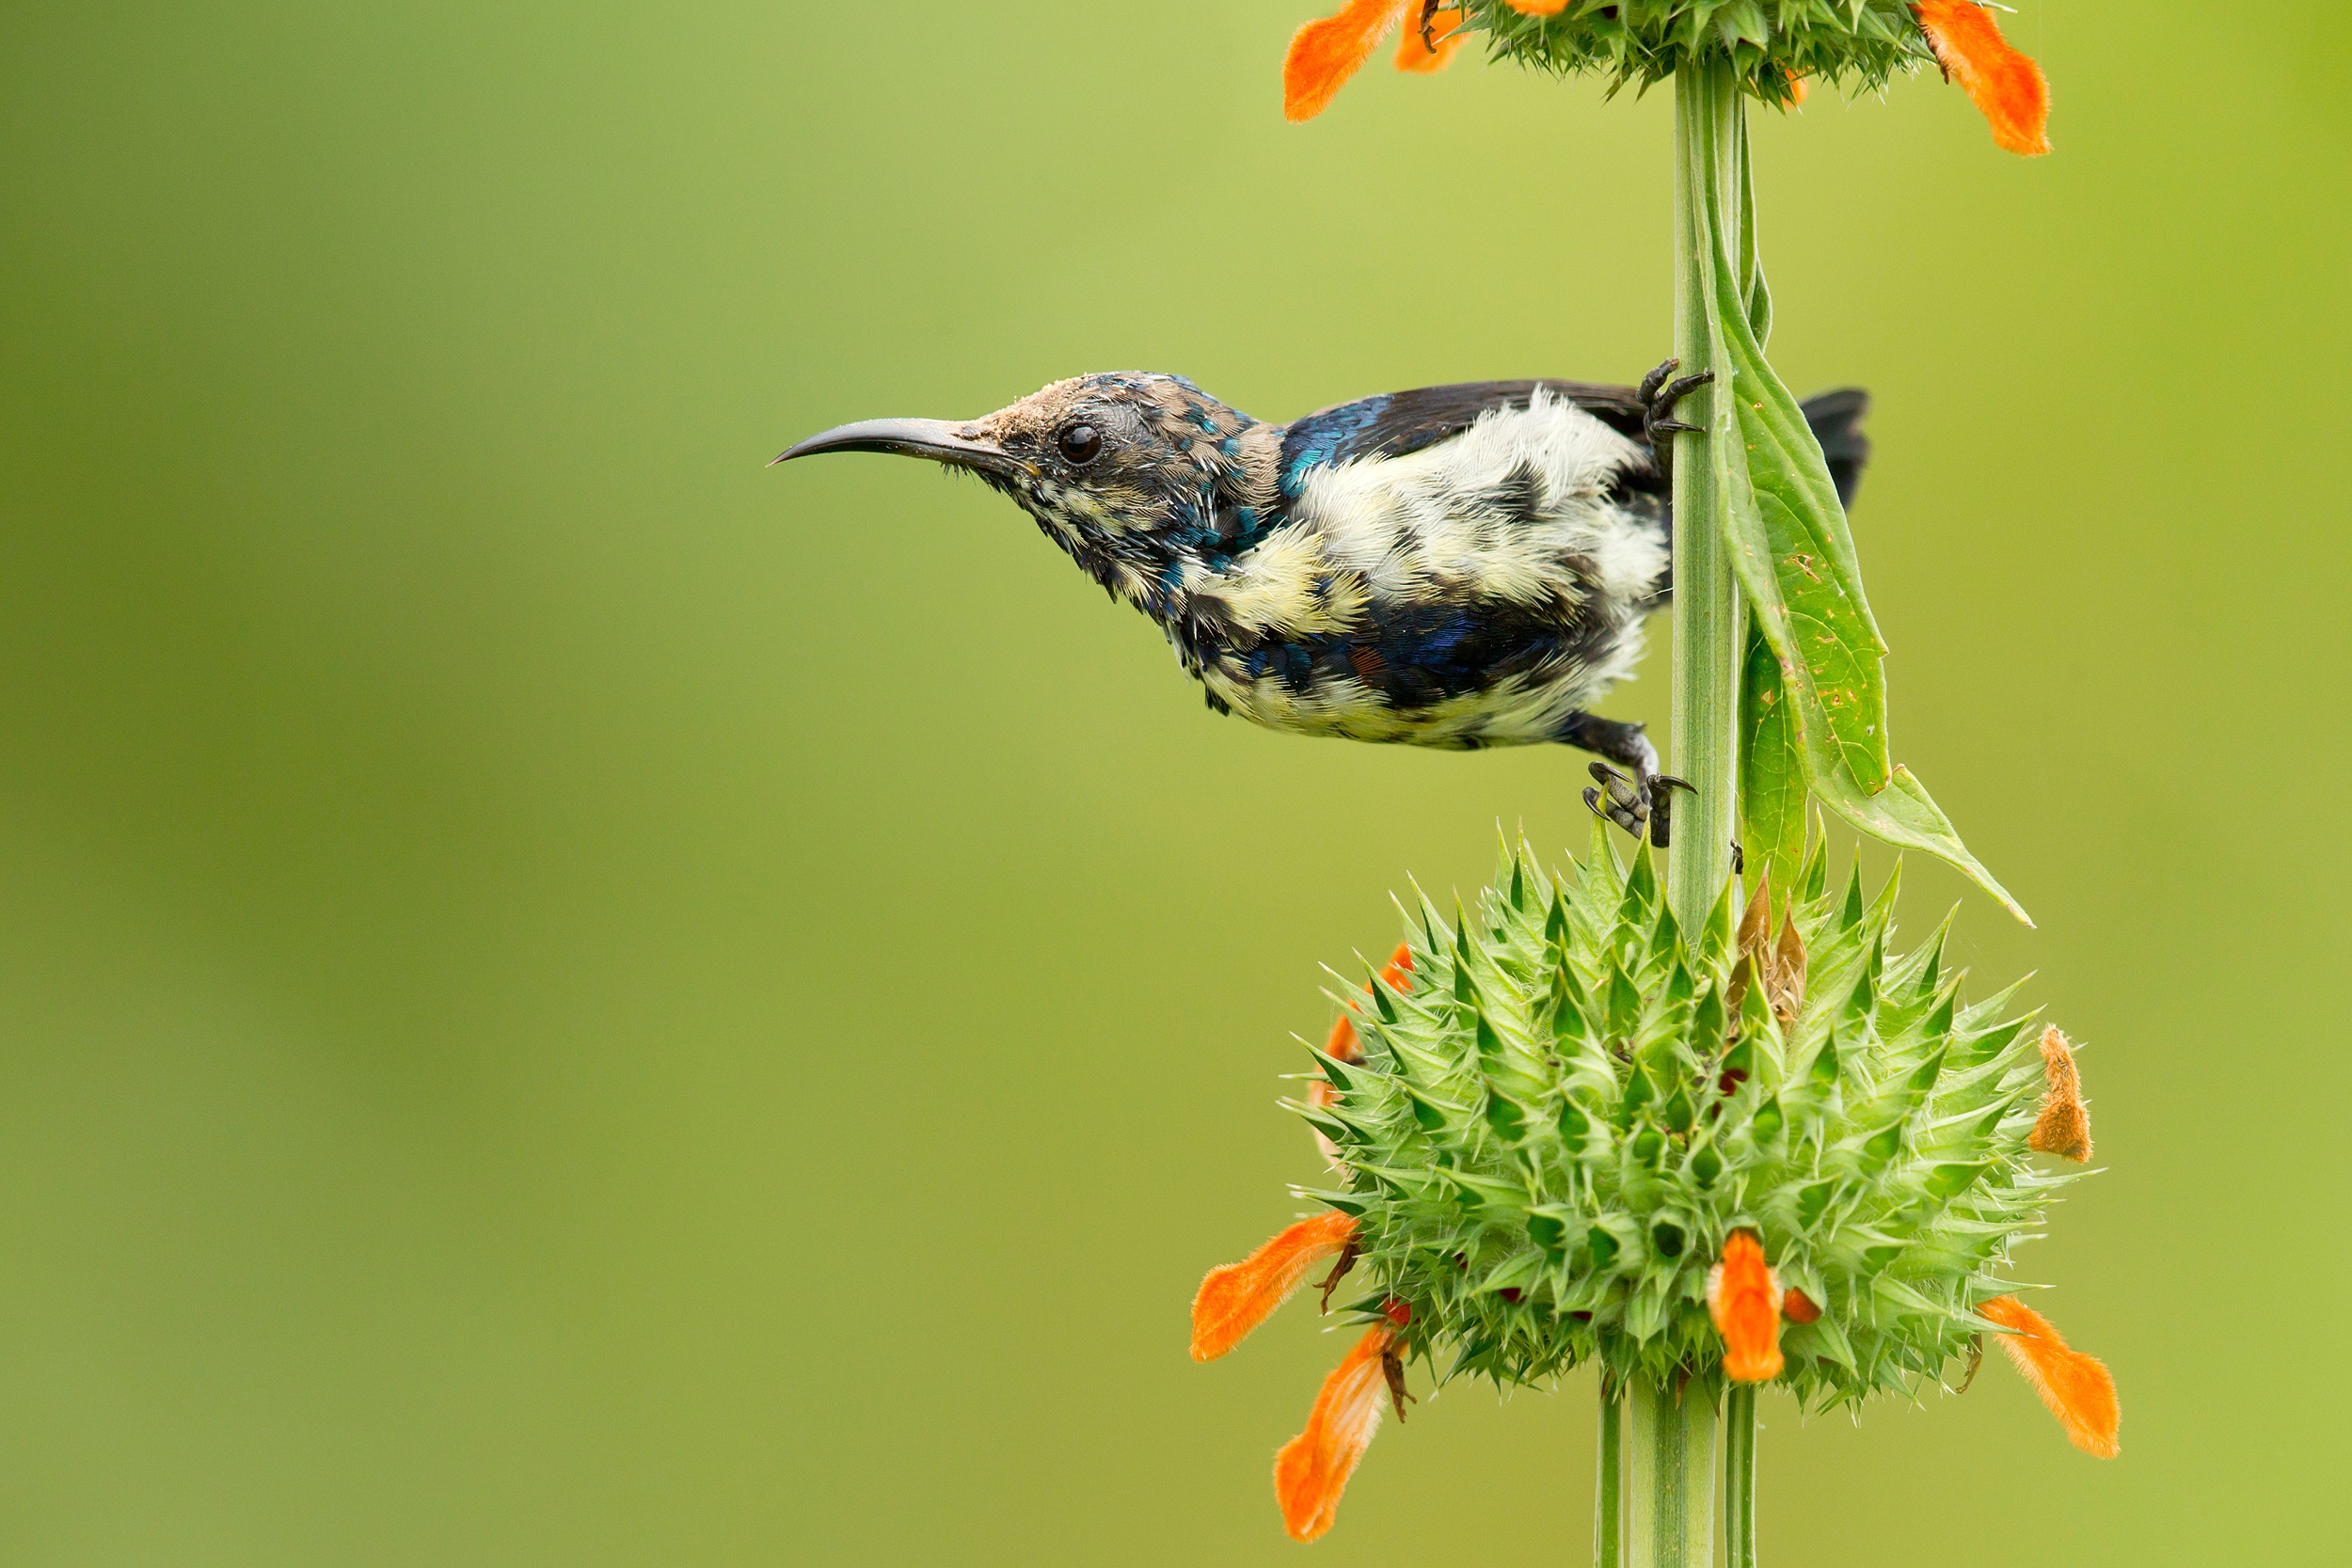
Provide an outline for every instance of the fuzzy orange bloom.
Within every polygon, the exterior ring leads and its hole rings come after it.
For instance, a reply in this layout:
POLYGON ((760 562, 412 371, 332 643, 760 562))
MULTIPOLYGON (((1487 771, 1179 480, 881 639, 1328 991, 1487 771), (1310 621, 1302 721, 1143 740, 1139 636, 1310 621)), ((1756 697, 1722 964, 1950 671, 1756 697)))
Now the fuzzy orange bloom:
POLYGON ((1438 9, 1428 16, 1425 30, 1417 14, 1407 20, 1394 62, 1399 71, 1426 73, 1442 70, 1468 38, 1459 30, 1464 19, 1459 8, 1438 9))
MULTIPOLYGON (((1398 1327, 1384 1323, 1367 1332, 1325 1381, 1303 1431, 1278 1452, 1274 1475, 1278 1500, 1288 1533, 1299 1542, 1312 1542, 1331 1528, 1343 1491, 1379 1425, 1385 1402, 1399 1397, 1398 1327)), ((1402 1307, 1391 1307, 1391 1321, 1406 1315, 1402 1307)))
POLYGON ((1427 40, 1423 38, 1422 0, 1351 0, 1337 13, 1302 25, 1293 36, 1284 60, 1284 117, 1294 122, 1311 119, 1323 111, 1339 90, 1367 61, 1383 38, 1403 20, 1407 27, 1394 62, 1399 70, 1429 73, 1443 68, 1466 40, 1459 30, 1464 16, 1458 7, 1438 9, 1427 17, 1427 40))
POLYGON ((1726 1240, 1722 1261, 1710 1271, 1706 1291, 1709 1313, 1725 1342, 1724 1375, 1739 1382, 1764 1382, 1779 1375, 1785 1364, 1778 1344, 1783 1293, 1775 1275, 1767 1264, 1760 1243, 1753 1232, 1740 1229, 1726 1240))
POLYGON ((1205 1276, 1193 1302, 1191 1355, 1197 1361, 1210 1361, 1227 1353, 1286 1300, 1314 1266, 1344 1252, 1356 1227, 1353 1217, 1334 1212, 1297 1222, 1275 1236, 1243 1261, 1216 1268, 1205 1276))
POLYGON ((2031 1148, 2080 1163, 2089 1161, 2092 1150, 2088 1111, 2080 1092, 2080 1077, 2066 1037, 2056 1025, 2048 1027, 2039 1046, 2045 1065, 2045 1096, 2028 1142, 2031 1148))
POLYGON ((1980 1316, 2011 1331, 1998 1337, 1998 1343, 2060 1423, 2074 1446, 2098 1457, 2114 1458, 2119 1452, 2120 1406, 2113 1378, 2100 1360, 2071 1349, 2047 1320, 2011 1297, 2004 1296, 1979 1304, 1975 1310, 1980 1316))
POLYGON ((2047 82, 2035 61, 2007 44, 1990 13, 1972 0, 1915 0, 1912 8, 1947 76, 1963 87, 1990 123, 1997 146, 2022 155, 2042 155, 2051 150, 2045 132, 2049 103, 2047 82))

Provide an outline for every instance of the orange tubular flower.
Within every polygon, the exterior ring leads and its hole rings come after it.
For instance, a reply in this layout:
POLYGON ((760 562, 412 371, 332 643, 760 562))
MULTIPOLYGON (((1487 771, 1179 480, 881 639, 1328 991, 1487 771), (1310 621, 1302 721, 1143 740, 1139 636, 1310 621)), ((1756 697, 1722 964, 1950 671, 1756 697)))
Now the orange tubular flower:
POLYGON ((1355 1220, 1335 1211, 1300 1221, 1281 1231, 1241 1262, 1220 1266, 1205 1275, 1193 1303, 1191 1355, 1196 1361, 1211 1361, 1228 1353, 1293 1293, 1314 1265, 1344 1254, 1354 1234, 1355 1220))
POLYGON ((1914 11, 1947 77, 1959 83, 1989 121, 1997 146, 2022 155, 2043 155, 2051 150, 2045 131, 2049 104, 2047 82, 2035 61, 2007 44, 1990 13, 1972 0, 1915 0, 1914 11))
POLYGON ((1276 1493, 1288 1533, 1300 1543, 1314 1541, 1331 1528, 1343 1489, 1379 1425, 1385 1394, 1403 1418, 1402 1373, 1398 1349, 1401 1329, 1411 1316, 1405 1305, 1391 1302, 1387 1309, 1391 1322, 1369 1330, 1325 1381, 1304 1430, 1278 1452, 1275 1467, 1276 1493))
POLYGON ((1457 8, 1437 9, 1425 16, 1422 0, 1350 0, 1338 13, 1302 25, 1292 38, 1284 63, 1284 115, 1292 122, 1307 120, 1321 113, 1339 90, 1367 61, 1383 38, 1403 20, 1408 23, 1395 63, 1404 71, 1431 72, 1444 68, 1464 40, 1458 29, 1463 16, 1457 8))
POLYGON ((2004 1296, 1979 1304, 1976 1313, 2008 1330, 1997 1342, 2063 1427, 2074 1446, 2099 1458, 2114 1458, 2119 1452, 2120 1406, 2113 1379, 2102 1361, 2071 1349, 2047 1320, 2012 1297, 2004 1296))
POLYGON ((1725 1342, 1724 1375, 1737 1382, 1764 1382, 1779 1375, 1785 1363, 1778 1345, 1783 1292, 1755 1233, 1739 1229, 1726 1240, 1722 1261, 1709 1272, 1706 1297, 1711 1317, 1725 1342))

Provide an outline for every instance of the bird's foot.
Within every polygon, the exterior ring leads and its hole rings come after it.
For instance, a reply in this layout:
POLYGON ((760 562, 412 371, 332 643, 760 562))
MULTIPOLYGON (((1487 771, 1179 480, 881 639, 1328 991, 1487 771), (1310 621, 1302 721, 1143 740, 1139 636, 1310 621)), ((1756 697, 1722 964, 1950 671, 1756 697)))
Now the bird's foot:
POLYGON ((1643 769, 1631 778, 1605 762, 1596 761, 1588 766, 1597 785, 1581 792, 1588 808, 1639 839, 1646 832, 1650 843, 1659 849, 1671 847, 1671 806, 1674 788, 1695 792, 1692 785, 1680 778, 1643 769))
POLYGON ((1661 469, 1671 467, 1671 451, 1665 438, 1677 434, 1698 433, 1702 427, 1675 419, 1677 405, 1685 395, 1716 379, 1712 371, 1677 378, 1673 377, 1681 361, 1669 357, 1645 376, 1637 388, 1637 397, 1644 407, 1644 433, 1661 469))

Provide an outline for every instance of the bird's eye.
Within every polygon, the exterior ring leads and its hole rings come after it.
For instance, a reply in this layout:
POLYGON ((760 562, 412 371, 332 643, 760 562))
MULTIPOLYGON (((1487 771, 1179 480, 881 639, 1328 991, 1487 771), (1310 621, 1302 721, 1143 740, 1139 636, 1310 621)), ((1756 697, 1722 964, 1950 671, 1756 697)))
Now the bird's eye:
POLYGON ((1083 466, 1094 460, 1102 451, 1103 441, 1099 431, 1091 424, 1081 422, 1066 426, 1057 436, 1057 447, 1062 457, 1074 466, 1083 466))

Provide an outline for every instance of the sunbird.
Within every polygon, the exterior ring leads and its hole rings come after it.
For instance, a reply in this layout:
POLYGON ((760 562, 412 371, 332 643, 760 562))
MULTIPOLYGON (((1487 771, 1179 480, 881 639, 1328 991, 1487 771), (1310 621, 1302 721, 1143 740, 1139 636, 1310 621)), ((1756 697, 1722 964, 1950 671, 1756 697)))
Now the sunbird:
MULTIPOLYGON (((1676 376, 1671 358, 1633 388, 1545 379, 1447 385, 1367 397, 1278 425, 1254 420, 1176 375, 1110 372, 1059 381, 977 420, 880 419, 841 425, 790 446, 774 463, 827 452, 877 451, 922 457, 969 472, 1017 501, 1089 578, 1156 622, 1213 709, 1284 732, 1456 750, 1558 741, 1597 753, 1632 777, 1594 765, 1607 793, 1586 790, 1588 804, 1662 847, 1671 829, 1657 753, 1641 724, 1603 718, 1592 709, 1641 659, 1646 617, 1672 596, 1672 436, 1696 429, 1675 416, 1677 404, 1712 376, 1676 376)), ((1866 392, 1846 388, 1802 404, 1842 501, 1850 503, 1867 455, 1866 392)))

